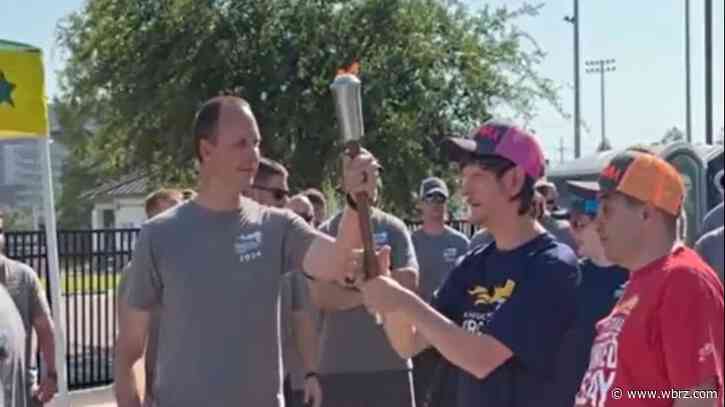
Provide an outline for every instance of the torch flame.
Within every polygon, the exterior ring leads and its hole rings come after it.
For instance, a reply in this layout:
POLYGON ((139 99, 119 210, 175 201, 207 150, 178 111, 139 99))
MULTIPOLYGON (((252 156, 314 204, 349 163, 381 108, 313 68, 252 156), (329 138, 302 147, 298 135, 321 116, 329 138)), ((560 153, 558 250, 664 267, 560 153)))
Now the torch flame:
POLYGON ((338 69, 337 74, 337 76, 345 75, 348 74, 356 76, 360 75, 359 74, 360 68, 360 64, 359 62, 355 62, 346 68, 338 69))

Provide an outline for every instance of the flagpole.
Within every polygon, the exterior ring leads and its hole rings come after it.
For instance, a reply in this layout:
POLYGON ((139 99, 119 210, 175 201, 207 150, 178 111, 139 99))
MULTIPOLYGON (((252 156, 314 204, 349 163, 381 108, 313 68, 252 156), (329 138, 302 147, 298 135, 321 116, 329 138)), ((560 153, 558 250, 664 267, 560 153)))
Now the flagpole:
POLYGON ((52 180, 52 171, 50 155, 50 137, 38 138, 38 147, 40 151, 42 170, 44 215, 46 239, 46 250, 51 293, 52 311, 55 328, 55 361, 58 378, 58 393, 51 404, 55 407, 70 407, 66 367, 65 326, 65 308, 61 293, 60 275, 55 208, 52 180))

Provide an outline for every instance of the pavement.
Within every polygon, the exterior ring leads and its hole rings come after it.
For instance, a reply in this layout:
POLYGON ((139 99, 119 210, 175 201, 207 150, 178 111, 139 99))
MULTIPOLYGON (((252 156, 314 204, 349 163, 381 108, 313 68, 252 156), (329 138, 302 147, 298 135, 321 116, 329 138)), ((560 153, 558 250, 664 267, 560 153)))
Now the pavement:
POLYGON ((75 407, 116 407, 117 405, 113 396, 113 391, 112 386, 105 387, 88 390, 78 391, 72 392, 70 395, 70 406, 75 407))
MULTIPOLYGON (((117 406, 113 392, 113 385, 91 389, 76 391, 70 393, 70 407, 115 407, 117 406)), ((134 367, 138 381, 139 394, 143 397, 144 382, 145 380, 143 369, 143 360, 140 360, 134 367)))

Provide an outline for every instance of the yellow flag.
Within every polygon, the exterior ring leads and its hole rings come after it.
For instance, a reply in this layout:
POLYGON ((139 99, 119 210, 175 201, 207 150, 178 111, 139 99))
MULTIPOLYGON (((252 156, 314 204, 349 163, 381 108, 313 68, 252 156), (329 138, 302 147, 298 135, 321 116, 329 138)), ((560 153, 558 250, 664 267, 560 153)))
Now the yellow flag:
POLYGON ((28 45, 0 40, 0 139, 38 137, 47 137, 48 133, 47 105, 45 96, 44 75, 41 50, 28 45))

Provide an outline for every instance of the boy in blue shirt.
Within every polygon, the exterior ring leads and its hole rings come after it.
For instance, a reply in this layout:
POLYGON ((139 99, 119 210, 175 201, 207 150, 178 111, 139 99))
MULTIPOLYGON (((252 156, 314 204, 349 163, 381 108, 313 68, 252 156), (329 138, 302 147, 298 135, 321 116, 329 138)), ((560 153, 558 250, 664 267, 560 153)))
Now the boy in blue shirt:
MULTIPOLYGON (((430 306, 386 275, 367 281, 361 288, 367 307, 384 315, 386 332, 395 349, 404 357, 410 357, 432 346, 458 368, 458 407, 494 406, 498 407, 557 406, 561 399, 555 388, 557 357, 564 334, 573 327, 576 316, 576 285, 578 278, 577 258, 571 249, 557 241, 529 214, 536 181, 544 176, 545 161, 540 146, 532 135, 514 126, 499 122, 487 122, 467 138, 447 139, 449 156, 461 167, 462 191, 470 208, 470 222, 490 231, 495 242, 475 249, 451 272, 430 306)), ((385 271, 386 258, 384 250, 379 258, 385 271)))

